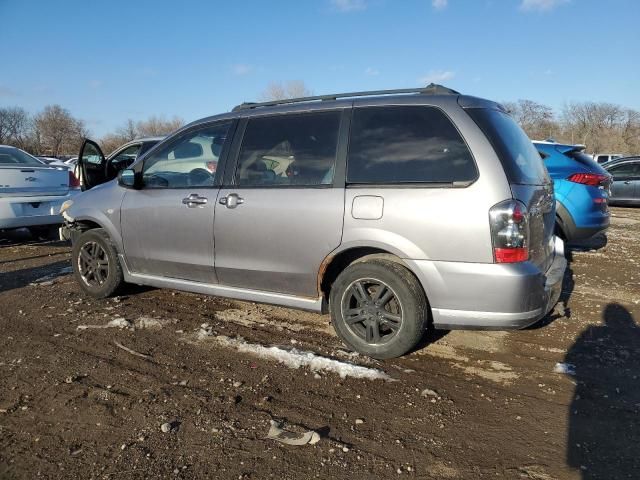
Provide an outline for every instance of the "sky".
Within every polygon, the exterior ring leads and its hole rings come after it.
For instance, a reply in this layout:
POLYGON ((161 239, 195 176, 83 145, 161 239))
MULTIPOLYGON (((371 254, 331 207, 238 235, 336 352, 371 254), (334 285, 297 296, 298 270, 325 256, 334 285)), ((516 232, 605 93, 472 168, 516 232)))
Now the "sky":
POLYGON ((605 101, 640 110, 640 0, 250 0, 242 1, 190 0, 172 1, 0 0, 0 106, 20 106, 34 114, 49 104, 60 104, 86 123, 93 136, 99 137, 124 124, 127 119, 142 120, 152 115, 183 118, 186 122, 227 111, 240 102, 257 100, 270 83, 301 80, 316 94, 364 90, 418 87, 434 81, 468 94, 500 101, 531 99, 559 109, 571 101, 605 101))

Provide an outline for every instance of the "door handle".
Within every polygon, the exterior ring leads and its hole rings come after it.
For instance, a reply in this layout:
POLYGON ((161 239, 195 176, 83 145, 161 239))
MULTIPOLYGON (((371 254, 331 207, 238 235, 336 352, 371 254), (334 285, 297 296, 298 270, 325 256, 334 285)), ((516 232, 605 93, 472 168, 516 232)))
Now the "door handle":
POLYGON ((623 182, 625 183, 623 184, 627 185, 631 183, 631 182, 632 181, 628 180, 623 182))
POLYGON ((233 193, 219 199, 219 203, 226 206, 228 208, 235 208, 239 205, 244 203, 244 199, 237 194, 233 193))
POLYGON ((208 200, 206 197, 202 197, 197 194, 192 194, 187 197, 182 199, 182 204, 187 205, 188 208, 193 208, 207 204, 208 200))

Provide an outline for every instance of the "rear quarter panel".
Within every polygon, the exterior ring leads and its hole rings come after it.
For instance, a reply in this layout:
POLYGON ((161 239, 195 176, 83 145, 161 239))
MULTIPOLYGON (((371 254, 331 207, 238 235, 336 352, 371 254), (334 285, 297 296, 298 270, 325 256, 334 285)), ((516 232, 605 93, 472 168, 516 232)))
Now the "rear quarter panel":
MULTIPOLYGON (((409 259, 493 263, 493 255, 489 223, 489 209, 501 201, 511 197, 511 191, 501 164, 488 140, 473 121, 457 103, 455 95, 432 104, 427 96, 419 101, 414 98, 407 99, 406 104, 415 105, 433 105, 441 108, 455 124, 469 147, 477 165, 478 179, 470 186, 458 188, 431 188, 427 186, 347 186, 345 197, 345 221, 341 250, 356 246, 372 246, 387 250, 402 258, 409 259), (367 220, 354 218, 351 211, 356 196, 378 196, 383 198, 383 213, 380 219, 367 220)), ((367 99, 355 102, 355 106, 374 106, 386 100, 367 99)))

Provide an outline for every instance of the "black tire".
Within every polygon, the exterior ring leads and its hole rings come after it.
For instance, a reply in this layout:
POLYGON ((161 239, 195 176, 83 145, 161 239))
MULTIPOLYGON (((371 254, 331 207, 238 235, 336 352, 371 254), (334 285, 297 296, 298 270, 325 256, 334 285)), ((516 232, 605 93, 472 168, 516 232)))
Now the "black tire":
POLYGON ((369 261, 354 262, 339 274, 331 289, 329 307, 335 331, 344 343, 355 351, 374 358, 383 359, 399 357, 415 348, 423 337, 428 326, 429 310, 426 296, 417 278, 406 268, 397 262, 377 259, 369 261), (356 292, 363 292, 358 288, 362 286, 369 297, 367 301, 359 301, 367 298, 356 292), (392 299, 381 305, 375 303, 382 303, 389 294, 393 295, 392 299), (383 295, 381 299, 376 299, 377 295, 383 295))
POLYGON ((106 232, 100 228, 89 230, 81 234, 73 245, 72 252, 72 261, 75 277, 84 292, 95 298, 105 298, 114 294, 123 283, 123 273, 118 258, 116 249, 106 232), (96 258, 91 258, 93 254, 96 258))

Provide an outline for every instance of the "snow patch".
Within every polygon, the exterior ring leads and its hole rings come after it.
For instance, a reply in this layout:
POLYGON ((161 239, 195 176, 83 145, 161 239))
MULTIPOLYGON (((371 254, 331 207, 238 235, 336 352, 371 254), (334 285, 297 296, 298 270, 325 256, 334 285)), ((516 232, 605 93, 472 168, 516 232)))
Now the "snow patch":
POLYGON ((177 323, 177 319, 163 319, 141 316, 133 322, 121 317, 117 317, 103 325, 78 325, 76 329, 80 330, 113 328, 130 329, 160 329, 168 325, 177 323))
POLYGON ((77 328, 79 330, 96 329, 115 328, 122 328, 120 329, 129 328, 133 328, 133 323, 126 319, 121 317, 119 317, 110 321, 103 325, 78 325, 77 328))
POLYGON ((290 350, 285 350, 276 346, 268 347, 258 344, 247 343, 242 337, 232 338, 221 335, 214 338, 221 345, 229 348, 233 348, 243 353, 249 353, 265 359, 274 360, 279 362, 292 369, 297 369, 301 367, 307 367, 314 372, 319 371, 324 371, 336 373, 342 378, 350 377, 374 380, 379 379, 391 381, 394 380, 384 372, 380 370, 356 365, 320 356, 312 352, 298 350, 294 348, 290 350))
POLYGON ((72 267, 65 267, 57 271, 47 275, 39 278, 30 283, 31 286, 41 285, 45 286, 46 285, 51 285, 57 277, 71 273, 73 273, 72 267))

